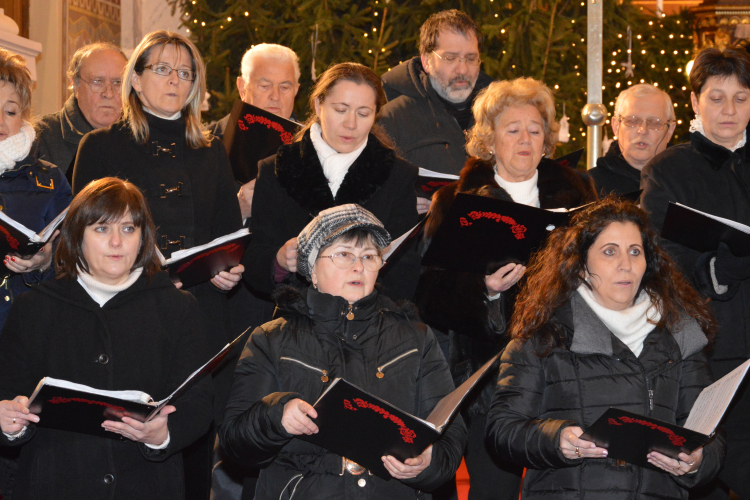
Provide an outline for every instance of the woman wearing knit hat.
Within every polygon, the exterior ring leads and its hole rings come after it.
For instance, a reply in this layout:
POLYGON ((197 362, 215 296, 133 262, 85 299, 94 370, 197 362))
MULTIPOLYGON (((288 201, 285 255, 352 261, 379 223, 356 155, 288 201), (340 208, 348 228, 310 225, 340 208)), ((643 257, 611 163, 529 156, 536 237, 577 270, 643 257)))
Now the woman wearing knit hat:
POLYGON ((413 312, 392 302, 374 288, 382 264, 382 250, 392 241, 388 232, 373 214, 354 203, 324 210, 304 228, 297 238, 297 271, 312 283, 312 287, 279 289, 275 297, 282 317, 255 330, 237 367, 224 422, 220 429, 221 444, 228 455, 244 463, 263 466, 254 497, 258 500, 296 497, 308 499, 350 497, 357 491, 365 498, 395 500, 417 496, 416 490, 431 491, 452 477, 459 465, 467 432, 460 417, 451 423, 440 439, 417 457, 401 462, 391 456, 383 458, 386 469, 396 480, 386 481, 369 473, 356 463, 295 437, 318 432, 313 404, 338 376, 414 415, 425 419, 437 402, 454 388, 448 367, 431 330, 414 318, 413 312))

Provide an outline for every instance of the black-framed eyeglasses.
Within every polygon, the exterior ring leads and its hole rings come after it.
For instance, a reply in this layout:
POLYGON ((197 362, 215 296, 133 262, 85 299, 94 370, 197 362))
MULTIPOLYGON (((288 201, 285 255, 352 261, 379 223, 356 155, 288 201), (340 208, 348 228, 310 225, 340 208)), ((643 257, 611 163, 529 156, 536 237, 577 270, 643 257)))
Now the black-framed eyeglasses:
POLYGON ((471 54, 464 57, 461 57, 455 54, 450 53, 442 56, 433 50, 432 53, 436 55, 440 59, 446 63, 450 65, 454 65, 459 64, 464 61, 470 66, 477 66, 482 63, 481 57, 477 54, 471 54))
POLYGON ((377 271, 381 269, 384 264, 382 257, 376 254, 367 254, 358 257, 351 252, 345 251, 341 251, 333 254, 324 256, 320 255, 316 258, 329 258, 335 266, 341 269, 348 269, 354 266, 357 259, 361 260, 364 268, 369 271, 377 271))
MULTIPOLYGON (((634 116, 626 116, 618 115, 617 117, 621 124, 629 128, 640 128, 644 123, 644 119, 634 116)), ((673 122, 673 120, 668 120, 664 121, 654 118, 648 118, 645 122, 647 129, 657 131, 662 130, 673 122)))
POLYGON ((111 87, 114 93, 120 93, 122 86, 122 80, 107 80, 98 78, 88 81, 83 78, 79 76, 78 79, 88 85, 92 92, 97 93, 102 93, 109 87, 111 87))
POLYGON ((144 65, 144 69, 150 69, 154 73, 160 76, 166 77, 172 74, 173 71, 176 71, 179 79, 186 81, 195 81, 196 76, 195 72, 191 70, 181 69, 175 69, 171 67, 164 63, 158 63, 145 66, 144 65))

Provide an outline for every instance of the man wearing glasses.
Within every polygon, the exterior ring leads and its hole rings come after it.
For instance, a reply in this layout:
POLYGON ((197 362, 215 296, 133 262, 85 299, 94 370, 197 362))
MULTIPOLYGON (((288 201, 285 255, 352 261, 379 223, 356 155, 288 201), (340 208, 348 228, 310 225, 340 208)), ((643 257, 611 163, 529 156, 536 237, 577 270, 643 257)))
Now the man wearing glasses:
POLYGON ((589 171, 601 196, 611 193, 624 194, 640 190, 641 169, 655 156, 664 150, 671 139, 676 125, 672 102, 668 94, 650 84, 639 84, 628 88, 619 94, 616 102, 614 115, 611 121, 613 132, 617 139, 611 145, 605 156, 598 159, 596 167, 589 171))
POLYGON ((42 117, 36 124, 39 143, 39 157, 56 165, 65 173, 69 180, 72 173, 72 167, 79 144, 84 135, 92 130, 107 127, 120 119, 122 107, 121 98, 122 74, 128 60, 119 48, 109 43, 93 43, 77 50, 70 61, 67 73, 70 83, 70 88, 73 92, 60 111, 42 117))
POLYGON ((464 132, 474 124, 471 106, 477 93, 490 84, 491 78, 480 71, 481 60, 480 51, 483 36, 478 27, 464 12, 453 9, 435 13, 420 28, 419 56, 401 64, 383 75, 384 86, 389 102, 382 109, 380 123, 394 140, 403 156, 417 166, 447 174, 458 174, 466 161, 465 140, 464 132))

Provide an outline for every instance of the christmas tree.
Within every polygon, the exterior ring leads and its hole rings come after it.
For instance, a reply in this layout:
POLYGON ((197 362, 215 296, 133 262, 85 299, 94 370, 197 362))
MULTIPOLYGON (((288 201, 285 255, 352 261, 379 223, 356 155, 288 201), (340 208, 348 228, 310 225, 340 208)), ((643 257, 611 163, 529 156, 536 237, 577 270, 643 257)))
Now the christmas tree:
MULTIPOLYGON (((235 83, 243 53, 254 44, 266 42, 287 45, 299 55, 302 77, 295 108, 298 117, 303 120, 309 111, 307 101, 313 78, 334 62, 353 61, 367 65, 380 74, 417 54, 419 27, 434 12, 451 8, 462 9, 478 23, 486 38, 482 55, 484 71, 494 79, 510 79, 525 75, 541 79, 555 91, 559 120, 564 112, 570 119, 570 143, 558 145, 557 156, 585 146, 585 129, 579 112, 586 102, 586 2, 579 0, 529 0, 521 1, 483 0, 451 2, 440 0, 225 0, 168 0, 182 15, 182 20, 207 62, 208 86, 212 94, 211 109, 204 118, 208 120, 218 119, 228 113, 238 94, 235 83)), ((689 102, 690 91, 684 67, 693 56, 692 29, 688 12, 659 18, 649 11, 631 4, 629 0, 604 0, 604 22, 603 51, 605 67, 603 78, 604 103, 611 115, 617 94, 631 84, 650 83, 670 93, 678 120, 676 138, 685 135, 692 112, 689 102)))

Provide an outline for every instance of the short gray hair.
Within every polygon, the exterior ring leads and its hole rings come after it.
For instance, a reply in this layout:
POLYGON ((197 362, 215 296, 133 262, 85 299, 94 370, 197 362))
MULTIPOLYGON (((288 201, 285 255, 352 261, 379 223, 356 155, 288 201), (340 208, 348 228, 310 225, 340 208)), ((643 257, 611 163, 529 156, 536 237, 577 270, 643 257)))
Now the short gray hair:
POLYGON ((70 82, 68 89, 72 91, 74 87, 73 86, 75 81, 80 78, 81 73, 81 69, 87 57, 96 52, 107 50, 113 51, 119 53, 127 64, 128 59, 122 50, 117 46, 111 43, 105 42, 98 42, 86 45, 78 49, 74 54, 69 63, 66 74, 70 82))
POLYGON ((241 73, 243 80, 247 83, 256 58, 262 57, 274 60, 281 63, 290 63, 294 66, 295 79, 295 83, 298 83, 300 78, 299 59, 298 55, 291 49, 282 45, 263 43, 254 46, 244 54, 241 63, 241 73))
POLYGON ((662 90, 650 84, 643 83, 632 86, 623 91, 618 96, 615 105, 615 110, 614 115, 620 115, 620 111, 624 103, 625 99, 632 96, 637 98, 649 95, 660 95, 664 97, 667 110, 666 114, 668 120, 675 120, 675 115, 672 102, 670 96, 662 90))

